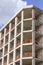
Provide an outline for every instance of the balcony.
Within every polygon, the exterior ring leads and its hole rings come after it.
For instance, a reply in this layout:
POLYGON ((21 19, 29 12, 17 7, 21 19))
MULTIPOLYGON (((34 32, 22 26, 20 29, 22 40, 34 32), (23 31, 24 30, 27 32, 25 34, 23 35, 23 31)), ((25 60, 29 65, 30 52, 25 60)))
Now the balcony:
POLYGON ((39 45, 38 41, 35 41, 35 44, 39 45))
POLYGON ((4 65, 7 65, 7 62, 4 62, 4 65))
POLYGON ((20 65, 20 61, 18 61, 14 64, 19 65, 20 65))
POLYGON ((27 20, 23 21, 23 31, 24 31, 32 30, 32 20, 27 20))
POLYGON ((13 53, 12 51, 9 55, 9 63, 13 62, 13 53))
POLYGON ((20 58, 20 48, 19 48, 17 49, 16 50, 16 60, 20 58))
POLYGON ((21 21, 21 17, 18 16, 17 19, 17 24, 21 21))
POLYGON ((13 19, 11 23, 11 30, 15 28, 15 19, 13 19))
POLYGON ((27 39, 23 41, 25 45, 25 43, 32 43, 32 39, 29 40, 27 39))
POLYGON ((42 59, 42 47, 40 47, 36 45, 35 46, 35 57, 39 59, 42 59))
POLYGON ((19 35, 16 39, 16 47, 20 45, 21 43, 21 35, 19 35))
POLYGON ((21 34, 21 25, 20 23, 17 27, 17 36, 20 32, 21 34))
POLYGON ((4 57, 4 61, 3 65, 7 65, 7 56, 4 57))
POLYGON ((0 52, 0 59, 3 55, 3 49, 1 49, 0 52))
POLYGON ((42 35, 40 32, 36 32, 35 30, 35 39, 38 39, 43 36, 42 35))
POLYGON ((9 39, 9 35, 8 34, 5 38, 5 44, 7 44, 9 39))
POLYGON ((1 33, 1 38, 3 38, 4 34, 4 30, 2 30, 1 33))
POLYGON ((2 58, 0 61, 0 65, 2 65, 2 58))
POLYGON ((20 58, 20 54, 17 54, 16 56, 16 60, 20 58))
MULTIPOLYGON (((22 61, 22 65, 32 65, 32 59, 23 59, 22 61)), ((43 63, 39 60, 35 59, 35 65, 40 65, 41 62, 42 64, 43 65, 43 63)))
POLYGON ((6 55, 8 52, 8 46, 9 45, 5 46, 5 49, 4 54, 6 55))
POLYGON ((36 18, 35 26, 35 30, 38 31, 40 26, 43 24, 37 19, 36 18))
POLYGON ((15 30, 11 31, 11 35, 10 39, 11 41, 14 37, 14 31, 15 30))
POLYGON ((32 52, 24 52, 23 55, 23 57, 31 57, 32 56, 32 52))
POLYGON ((23 35, 23 43, 26 44, 28 43, 29 44, 33 43, 32 42, 32 32, 24 32, 23 35))
POLYGON ((7 51, 5 51, 4 54, 5 55, 9 52, 7 51))
POLYGON ((10 42, 10 50, 11 52, 14 48, 14 41, 10 42))
POLYGON ((14 64, 9 64, 12 65, 14 64))
POLYGON ((20 44, 20 41, 18 41, 16 45, 17 48, 20 44))
POLYGON ((22 61, 22 65, 32 65, 32 59, 23 59, 22 61))
POLYGON ((36 39, 35 44, 39 49, 42 49, 43 46, 39 44, 41 43, 37 40, 36 39))
POLYGON ((9 63, 13 62, 13 60, 14 59, 10 58, 9 63))
POLYGON ((42 61, 42 49, 41 45, 37 44, 35 44, 35 58, 41 59, 42 61))
POLYGON ((40 53, 36 53, 35 55, 35 59, 36 58, 42 59, 39 57, 41 57, 40 53))
POLYGON ((27 19, 32 18, 32 9, 30 8, 26 8, 28 9, 24 9, 24 19, 27 19))
POLYGON ((6 27, 6 35, 9 31, 9 23, 6 27))
POLYGON ((17 18, 17 25, 21 20, 21 13, 22 12, 18 13, 17 18))
POLYGON ((23 48, 23 57, 32 57, 32 46, 30 45, 31 46, 27 45, 24 45, 23 48))
POLYGON ((0 48, 3 46, 3 38, 1 41, 0 48))

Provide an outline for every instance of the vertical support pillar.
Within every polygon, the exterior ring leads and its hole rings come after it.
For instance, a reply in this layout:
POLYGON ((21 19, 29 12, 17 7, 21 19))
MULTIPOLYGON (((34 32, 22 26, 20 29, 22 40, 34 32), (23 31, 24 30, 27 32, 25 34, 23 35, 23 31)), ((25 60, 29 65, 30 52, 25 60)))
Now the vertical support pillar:
POLYGON ((35 65, 35 11, 36 10, 32 9, 32 31, 33 29, 32 34, 32 44, 33 42, 32 49, 32 57, 33 57, 32 61, 32 65, 35 65))
POLYGON ((4 51, 5 39, 6 31, 6 27, 4 30, 4 36, 3 47, 3 54, 4 56, 4 51))
POLYGON ((22 43, 23 45, 23 10, 21 13, 21 44, 20 55, 20 65, 22 65, 22 60, 23 48, 22 43))
POLYGON ((6 31, 6 27, 4 30, 4 46, 5 44, 5 39, 6 31))
POLYGON ((14 43, 14 53, 13 58, 14 56, 13 60, 14 58, 14 65, 15 65, 16 55, 16 48, 15 50, 16 46, 16 39, 17 27, 16 28, 17 22, 17 16, 15 19, 15 32, 14 36, 15 34, 14 43))
POLYGON ((9 64, 9 54, 10 42, 10 38, 11 32, 10 34, 11 27, 11 23, 9 23, 9 35, 8 39, 9 37, 8 42, 9 40, 8 49, 8 53, 7 60, 8 58, 7 62, 7 65, 9 64))
POLYGON ((6 28, 4 30, 4 36, 3 47, 3 54, 2 65, 3 65, 4 59, 4 50, 5 40, 6 28))

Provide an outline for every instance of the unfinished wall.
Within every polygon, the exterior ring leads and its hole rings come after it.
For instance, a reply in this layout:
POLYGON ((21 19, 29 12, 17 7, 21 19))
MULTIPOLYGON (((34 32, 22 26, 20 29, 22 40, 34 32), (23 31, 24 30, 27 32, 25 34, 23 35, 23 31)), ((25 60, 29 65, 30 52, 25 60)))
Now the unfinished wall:
MULTIPOLYGON (((43 46, 43 18, 43 14, 39 16, 38 21, 42 23, 41 24, 38 29, 38 32, 42 34, 42 35, 39 39, 39 42, 40 46, 43 46)), ((43 60, 43 49, 41 49, 40 54, 42 56, 40 56, 43 60)), ((39 64, 42 65, 43 65, 43 63, 39 64)))

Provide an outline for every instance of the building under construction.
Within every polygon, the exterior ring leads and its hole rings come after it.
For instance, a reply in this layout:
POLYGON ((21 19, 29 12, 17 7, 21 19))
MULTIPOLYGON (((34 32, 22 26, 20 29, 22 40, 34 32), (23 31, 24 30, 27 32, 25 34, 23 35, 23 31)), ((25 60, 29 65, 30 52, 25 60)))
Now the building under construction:
POLYGON ((43 65, 43 11, 36 7, 32 5, 28 6, 26 6, 20 9, 8 22, 8 23, 3 26, 0 30, 0 65, 43 65))

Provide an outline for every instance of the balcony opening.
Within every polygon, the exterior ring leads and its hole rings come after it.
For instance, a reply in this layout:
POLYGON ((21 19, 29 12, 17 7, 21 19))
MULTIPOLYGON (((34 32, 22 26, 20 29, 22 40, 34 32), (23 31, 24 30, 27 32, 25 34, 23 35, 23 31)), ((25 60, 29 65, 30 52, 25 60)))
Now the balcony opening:
POLYGON ((19 48, 17 49, 16 50, 16 60, 20 58, 20 48, 19 48))
POLYGON ((42 25, 42 23, 37 19, 36 18, 35 25, 35 30, 37 33, 39 29, 42 25))
POLYGON ((19 35, 16 39, 16 47, 20 45, 21 43, 21 35, 19 35))
MULTIPOLYGON (((39 49, 35 51, 35 58, 43 59, 42 58, 42 54, 41 49, 39 49)), ((35 48, 36 50, 36 47, 35 48)))
POLYGON ((24 44, 23 49, 23 57, 32 57, 32 46, 30 45, 31 46, 26 45, 26 47, 24 44))
POLYGON ((0 59, 0 65, 2 65, 2 59, 0 59))
POLYGON ((0 52, 0 58, 3 57, 3 49, 1 49, 0 52))
POLYGON ((23 22, 23 29, 24 31, 31 30, 32 30, 32 20, 27 20, 23 22))
POLYGON ((13 62, 13 53, 12 51, 9 55, 9 63, 13 62))
POLYGON ((20 65, 20 61, 19 61, 14 64, 16 65, 20 65))
POLYGON ((41 44, 42 46, 40 39, 41 41, 42 36, 43 35, 37 32, 35 32, 35 44, 39 45, 41 48, 41 44))
POLYGON ((32 59, 23 59, 22 61, 22 65, 32 65, 32 59))
POLYGON ((4 36, 4 30, 2 30, 1 33, 1 38, 5 37, 4 36))
POLYGON ((26 32, 24 33, 23 34, 23 41, 24 45, 26 43, 32 43, 32 32, 26 32))
POLYGON ((35 38, 37 39, 43 36, 42 35, 40 32, 36 32, 35 30, 35 38))
POLYGON ((37 39, 35 39, 35 43, 36 45, 40 45, 39 38, 37 39))
POLYGON ((8 34, 5 38, 5 44, 7 44, 9 39, 9 35, 8 34))
POLYGON ((4 39, 2 39, 0 45, 0 49, 3 45, 4 39))
POLYGON ((5 56, 4 59, 4 64, 2 65, 7 65, 7 56, 5 56))
POLYGON ((6 45, 5 48, 4 54, 6 55, 8 52, 8 45, 6 45))
POLYGON ((14 31, 15 30, 11 31, 11 35, 10 39, 12 40, 14 37, 14 31))
POLYGON ((10 44, 10 50, 11 52, 14 48, 14 41, 11 41, 10 44))
POLYGON ((17 36, 20 32, 21 34, 21 25, 20 23, 17 27, 17 36))
POLYGON ((14 18, 11 22, 11 29, 15 28, 15 20, 14 18))
POLYGON ((9 64, 12 65, 14 64, 9 64))
POLYGON ((9 31, 9 23, 6 27, 6 35, 9 31))
POLYGON ((37 39, 36 41, 35 39, 35 44, 39 45, 37 44, 39 44, 37 39))
POLYGON ((43 61, 42 61, 35 59, 35 65, 43 65, 43 61))
POLYGON ((42 35, 41 33, 41 29, 42 23, 38 20, 40 19, 36 19, 35 24, 35 29, 36 35, 35 33, 35 38, 39 39, 42 35))
POLYGON ((17 18, 17 25, 20 21, 21 23, 21 13, 22 12, 18 13, 17 18))
POLYGON ((24 19, 32 18, 32 9, 30 8, 26 8, 28 9, 24 9, 24 19))

